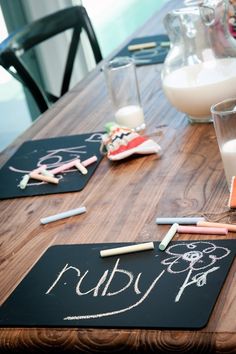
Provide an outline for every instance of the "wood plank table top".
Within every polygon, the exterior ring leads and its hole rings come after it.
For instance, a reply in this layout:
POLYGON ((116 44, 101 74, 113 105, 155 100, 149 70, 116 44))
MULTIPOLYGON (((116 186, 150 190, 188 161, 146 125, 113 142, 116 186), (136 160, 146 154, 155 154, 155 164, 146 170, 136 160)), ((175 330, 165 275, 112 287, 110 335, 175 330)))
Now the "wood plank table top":
MULTIPOLYGON (((47 248, 53 245, 110 242, 132 242, 161 241, 168 229, 167 225, 155 225, 156 216, 188 216, 193 215, 204 216, 213 221, 236 223, 236 214, 227 207, 229 194, 216 139, 213 124, 189 124, 184 114, 178 112, 169 103, 165 97, 161 87, 161 65, 138 66, 138 79, 140 84, 141 98, 147 123, 147 133, 162 147, 163 153, 159 160, 154 154, 117 163, 110 163, 107 158, 103 159, 86 187, 82 191, 78 192, 0 200, 0 303, 2 304, 41 256, 47 248), (44 215, 51 215, 80 206, 85 205, 89 211, 78 218, 40 226, 40 218, 44 215)), ((67 328, 0 328, 0 353, 14 352, 19 353, 67 352, 78 353, 236 353, 236 262, 234 261, 207 326, 199 330, 121 329, 67 328)), ((98 67, 84 80, 69 92, 44 114, 23 134, 0 155, 1 166, 13 154, 22 142, 27 140, 79 134, 103 130, 105 123, 112 120, 112 109, 108 98, 103 74, 98 67)), ((141 35, 152 35, 163 32, 162 20, 165 13, 180 2, 171 1, 149 21, 137 34, 141 35)), ((191 235, 178 235, 175 240, 188 240, 191 235)), ((229 233, 226 239, 235 239, 235 234, 229 233)), ((199 240, 201 235, 194 235, 190 239, 199 240)), ((206 240, 211 238, 205 235, 206 240)))

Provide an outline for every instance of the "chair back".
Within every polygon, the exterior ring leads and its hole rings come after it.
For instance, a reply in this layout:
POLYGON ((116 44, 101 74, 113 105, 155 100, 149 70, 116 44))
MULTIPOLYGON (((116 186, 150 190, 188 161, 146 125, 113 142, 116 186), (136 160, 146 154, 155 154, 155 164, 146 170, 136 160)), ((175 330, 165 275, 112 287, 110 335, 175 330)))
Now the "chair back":
POLYGON ((54 102, 65 93, 68 91, 71 79, 75 59, 81 35, 82 30, 85 30, 93 52, 96 63, 98 63, 102 60, 102 56, 98 42, 92 25, 85 8, 82 6, 74 6, 62 10, 35 21, 29 24, 9 35, 0 45, 0 63, 10 74, 16 78, 28 88, 35 100, 41 113, 48 109, 50 102, 54 102), (29 50, 46 40, 71 28, 73 31, 68 51, 59 97, 57 97, 43 89, 35 79, 25 64, 22 56, 29 50))

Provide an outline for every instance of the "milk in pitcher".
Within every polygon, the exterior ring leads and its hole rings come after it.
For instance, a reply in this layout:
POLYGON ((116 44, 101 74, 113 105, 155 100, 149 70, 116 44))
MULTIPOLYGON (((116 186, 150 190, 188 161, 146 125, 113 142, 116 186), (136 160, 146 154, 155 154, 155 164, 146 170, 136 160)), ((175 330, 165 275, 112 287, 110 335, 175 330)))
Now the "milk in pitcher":
POLYGON ((219 59, 207 61, 197 64, 183 67, 172 72, 163 79, 163 88, 166 95, 169 100, 178 110, 186 113, 190 116, 197 117, 200 119, 211 115, 210 110, 211 105, 221 101, 227 98, 236 96, 236 58, 222 58, 224 59, 219 59))

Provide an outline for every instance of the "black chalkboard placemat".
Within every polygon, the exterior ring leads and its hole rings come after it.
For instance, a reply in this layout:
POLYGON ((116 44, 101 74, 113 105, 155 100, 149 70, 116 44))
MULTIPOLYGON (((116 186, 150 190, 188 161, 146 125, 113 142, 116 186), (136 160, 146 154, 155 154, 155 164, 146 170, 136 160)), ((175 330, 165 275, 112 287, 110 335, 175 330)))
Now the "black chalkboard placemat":
POLYGON ((169 42, 169 37, 164 34, 160 34, 162 35, 158 35, 143 37, 135 38, 128 43, 117 55, 116 53, 116 57, 121 56, 127 56, 131 57, 136 61, 136 65, 147 65, 154 64, 163 63, 167 55, 169 50, 169 46, 162 46, 161 44, 164 42, 169 42), (127 49, 129 45, 137 44, 146 43, 149 42, 156 42, 157 46, 153 48, 147 49, 143 49, 135 51, 131 51, 127 49))
POLYGON ((222 287, 235 255, 236 247, 236 240, 214 240, 212 241, 190 241, 174 242, 164 251, 159 251, 157 241, 154 250, 104 258, 99 255, 100 250, 128 244, 103 244, 61 245, 50 247, 12 294, 0 308, 0 326, 88 327, 143 328, 198 329, 206 325, 222 287))
POLYGON ((102 158, 100 151, 101 138, 102 132, 95 132, 86 134, 60 137, 28 141, 22 144, 16 152, 6 163, 0 170, 0 199, 58 193, 66 192, 79 191, 83 189, 91 177, 102 158), (19 184, 24 175, 45 164, 47 165, 48 170, 52 169, 77 158, 83 161, 94 155, 96 155, 98 160, 87 167, 88 173, 83 175, 74 168, 56 176, 61 179, 58 185, 43 182, 30 179, 25 189, 20 189, 19 184))

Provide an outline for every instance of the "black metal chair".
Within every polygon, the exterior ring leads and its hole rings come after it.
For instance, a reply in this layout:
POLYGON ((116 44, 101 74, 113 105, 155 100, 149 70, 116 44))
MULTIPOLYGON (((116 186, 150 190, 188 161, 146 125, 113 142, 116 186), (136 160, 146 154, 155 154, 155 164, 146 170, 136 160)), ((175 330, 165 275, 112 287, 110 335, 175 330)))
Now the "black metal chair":
POLYGON ((41 113, 48 109, 51 103, 56 101, 61 96, 68 91, 70 83, 75 58, 79 43, 82 30, 85 30, 91 46, 96 63, 98 63, 102 60, 102 56, 98 42, 90 20, 84 6, 74 6, 62 10, 35 21, 14 32, 0 44, 0 64, 13 76, 28 88, 34 98, 41 113), (68 29, 72 29, 73 31, 69 48, 59 97, 57 97, 43 89, 28 70, 27 66, 24 62, 24 55, 28 50, 33 48, 44 41, 68 29))

